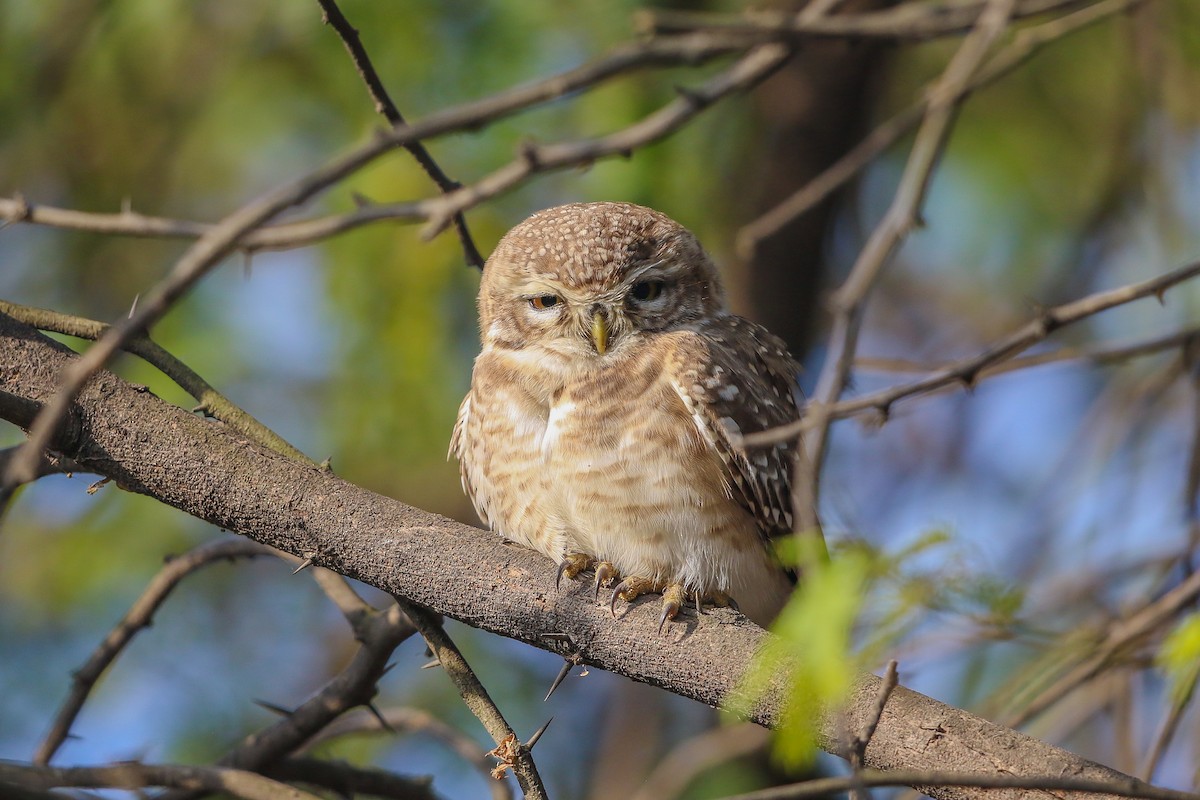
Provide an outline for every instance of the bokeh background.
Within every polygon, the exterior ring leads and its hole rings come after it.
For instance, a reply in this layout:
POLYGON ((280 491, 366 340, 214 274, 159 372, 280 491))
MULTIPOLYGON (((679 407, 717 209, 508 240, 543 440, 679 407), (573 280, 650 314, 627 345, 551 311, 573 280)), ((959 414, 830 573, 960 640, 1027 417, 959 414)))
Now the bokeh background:
MULTIPOLYGON (((861 541, 895 554, 938 534, 905 568, 962 590, 936 597, 892 649, 906 685, 999 719, 1016 712, 1020 691, 1118 613, 1152 600, 1191 569, 1195 543, 1187 475, 1197 424, 1197 371, 1175 350, 1113 366, 1075 360, 1009 374, 898 406, 887 424, 838 423, 823 485, 822 511, 831 542, 861 541)), ((930 365, 975 353, 1046 306, 1161 273, 1200 255, 1200 6, 1190 0, 1154 0, 1054 44, 965 105, 932 188, 924 221, 889 268, 869 309, 860 355, 930 365)), ((315 2, 44 0, 0 5, 0 195, 99 213, 122 209, 207 222, 362 140, 383 124, 315 2)), ((344 478, 426 509, 474 522, 445 446, 477 346, 473 300, 478 280, 451 234, 424 241, 417 227, 385 222, 302 249, 232 260, 205 280, 154 330, 155 339, 266 424, 344 478)), ((815 44, 754 94, 725 101, 664 142, 584 170, 545 175, 467 214, 485 254, 505 230, 536 209, 577 200, 627 200, 657 207, 695 230, 725 271, 737 309, 783 333, 813 379, 823 360, 822 292, 842 277, 895 190, 909 140, 872 164, 853 185, 747 257, 734 249, 738 231, 880 120, 910 103, 946 63, 956 41, 891 46, 815 44)), ((187 580, 101 682, 55 763, 209 760, 273 717, 253 699, 293 707, 339 669, 356 647, 343 620, 308 579, 268 560, 214 566, 187 580)), ((46 478, 23 490, 0 530, 0 758, 28 760, 81 663, 169 555, 225 534, 160 504, 78 476, 46 478)), ((631 38, 637 2, 344 2, 343 6, 397 104, 409 120, 580 64, 631 38)), ((676 744, 713 723, 711 710, 594 670, 541 702, 559 658, 451 623, 451 631, 517 730, 527 734, 554 715, 538 761, 554 797, 622 796, 676 744)), ((0 298, 103 320, 117 319, 171 264, 187 243, 86 234, 13 223, 0 231, 0 298)), ((552 141, 607 133, 641 117, 720 66, 641 73, 429 147, 449 175, 468 183, 508 161, 523 140, 552 141)), ((1166 678, 1146 663, 1151 648, 1079 691, 1026 729, 1115 767, 1135 771, 1165 712, 1166 678)), ((1200 291, 1194 283, 1059 332, 1043 349, 1137 340, 1200 323, 1200 291)), ((434 777, 444 797, 481 796, 486 782, 439 745, 418 736, 350 738, 329 753, 434 777)), ((401 646, 379 703, 425 708, 484 744, 486 738, 441 673, 416 669, 426 658, 417 640, 401 646)), ((358 195, 380 203, 432 195, 430 182, 407 155, 397 152, 322 197, 303 213, 349 210, 358 195)), ((1190 712, 1155 777, 1171 786, 1191 786, 1200 739, 1200 715, 1190 712)), ((761 757, 707 772, 687 796, 710 797, 763 784, 773 768, 761 757)), ((176 404, 195 405, 179 388, 136 359, 124 356, 116 370, 176 404)), ((905 375, 862 368, 852 391, 868 391, 905 375)), ((20 442, 21 432, 7 427, 1 444, 20 442)))

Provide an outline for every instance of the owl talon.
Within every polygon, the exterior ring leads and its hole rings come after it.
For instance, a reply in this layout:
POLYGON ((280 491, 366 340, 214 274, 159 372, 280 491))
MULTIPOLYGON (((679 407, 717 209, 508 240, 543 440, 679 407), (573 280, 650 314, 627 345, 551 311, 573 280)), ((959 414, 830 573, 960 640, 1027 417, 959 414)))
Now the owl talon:
POLYGON ((616 605, 618 598, 623 599, 627 602, 631 602, 643 594, 660 591, 664 585, 649 579, 635 576, 625 578, 614 587, 611 597, 610 609, 614 617, 616 616, 616 605))
POLYGON ((561 581, 564 575, 569 579, 574 579, 582 572, 595 564, 596 560, 592 557, 582 553, 570 553, 564 555, 563 560, 559 565, 556 580, 556 590, 561 588, 561 581))
POLYGON ((686 593, 682 584, 676 583, 670 585, 663 590, 663 606, 659 623, 659 634, 661 635, 667 622, 674 619, 679 613, 686 601, 686 593))
POLYGON ((598 561, 595 566, 594 597, 598 602, 599 594, 602 588, 611 585, 619 576, 614 566, 608 561, 598 561))

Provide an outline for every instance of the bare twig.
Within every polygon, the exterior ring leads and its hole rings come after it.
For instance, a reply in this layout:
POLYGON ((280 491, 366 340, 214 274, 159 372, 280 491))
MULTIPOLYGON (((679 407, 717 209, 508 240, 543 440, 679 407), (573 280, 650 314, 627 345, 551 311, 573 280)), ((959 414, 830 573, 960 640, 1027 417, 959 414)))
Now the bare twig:
POLYGON ((482 748, 477 745, 474 740, 424 710, 404 707, 388 707, 380 710, 380 716, 361 710, 346 714, 332 722, 305 744, 298 752, 304 753, 321 743, 338 737, 359 733, 374 733, 419 732, 441 742, 473 768, 489 779, 488 784, 493 800, 512 800, 511 786, 508 782, 491 780, 490 774, 493 763, 482 748))
POLYGON ((67 787, 86 787, 136 789, 152 787, 173 787, 192 791, 223 792, 247 800, 321 800, 317 796, 251 772, 221 767, 164 765, 129 762, 114 765, 60 768, 0 762, 0 780, 29 788, 43 790, 67 787))
MULTIPOLYGON (((387 670, 389 660, 396 647, 416 631, 397 606, 391 606, 386 611, 374 612, 355 631, 362 645, 347 667, 307 700, 284 718, 249 736, 222 757, 218 763, 222 766, 251 770, 261 770, 294 752, 332 721, 350 709, 369 704, 375 693, 378 680, 387 670)), ((197 797, 196 793, 176 791, 162 795, 160 800, 186 800, 197 797)))
MULTIPOLYGON (((987 0, 971 0, 959 3, 908 2, 878 11, 832 15, 806 15, 807 7, 799 13, 767 10, 749 10, 740 14, 725 14, 663 9, 645 13, 643 26, 652 33, 705 32, 744 36, 752 41, 833 38, 900 40, 924 40, 968 32, 977 22, 987 4, 987 0)), ((1053 12, 1085 3, 1090 0, 1022 0, 1014 6, 1013 19, 1020 19, 1053 12)))
MULTIPOLYGON (((1173 333, 1128 343, 1108 344, 1081 347, 1065 346, 1051 351, 1020 357, 990 365, 979 370, 976 380, 997 376, 1036 367, 1073 361, 1086 361, 1096 365, 1116 364, 1182 347, 1194 340, 1200 339, 1200 327, 1191 327, 1173 333)), ((859 357, 855 362, 855 370, 894 373, 927 373, 946 369, 946 364, 934 365, 896 358, 859 357)))
POLYGON ((818 509, 819 483, 832 419, 827 409, 839 399, 848 381, 868 296, 884 267, 918 221, 932 175, 944 147, 958 106, 970 91, 970 83, 991 46, 1007 26, 1015 0, 989 0, 976 23, 939 78, 929 88, 927 109, 890 207, 872 233, 843 284, 835 292, 832 299, 834 317, 827 358, 815 388, 813 401, 806 406, 805 417, 812 419, 812 430, 805 438, 794 482, 793 508, 797 517, 797 531, 819 531, 818 509))
POLYGON ((1133 779, 1125 781, 1105 781, 1058 775, 1034 776, 1018 776, 1001 774, 956 773, 935 771, 923 772, 882 772, 867 769, 855 776, 825 778, 728 797, 724 800, 797 800, 824 796, 832 793, 848 791, 856 780, 869 787, 899 786, 913 786, 922 791, 935 788, 1023 789, 1053 791, 1070 791, 1151 800, 1197 800, 1200 796, 1192 793, 1154 787, 1133 779))
MULTIPOLYGON (((814 178, 776 206, 742 227, 736 237, 736 250, 742 258, 749 258, 760 243, 821 202, 921 122, 932 98, 927 94, 918 101, 873 129, 861 142, 814 178)), ((1145 0, 1103 0, 1072 13, 1018 32, 1011 43, 985 64, 970 81, 969 90, 974 91, 991 83, 1015 69, 1046 45, 1131 8, 1145 0)))
MULTIPOLYGON (((199 402, 196 409, 219 420, 245 436, 287 456, 315 466, 314 462, 268 427, 229 400, 183 362, 153 341, 145 334, 135 334, 121 348, 138 356, 161 371, 199 402)), ((111 326, 104 323, 51 310, 24 306, 0 300, 0 312, 40 329, 94 341, 102 337, 111 326)))
POLYGON ((359 794, 398 800, 438 800, 439 796, 432 790, 432 778, 403 776, 384 770, 360 767, 344 762, 312 758, 291 757, 283 760, 265 770, 268 777, 281 781, 307 784, 330 790, 342 797, 351 798, 359 794))
MULTIPOLYGON (((984 368, 1012 357, 1046 338, 1054 331, 1109 309, 1151 296, 1161 298, 1169 289, 1200 274, 1200 261, 1143 281, 1092 294, 1078 300, 1044 310, 1035 318, 974 356, 954 362, 931 374, 916 380, 856 398, 839 402, 829 407, 826 412, 830 419, 842 419, 867 410, 875 410, 885 419, 894 404, 900 400, 924 394, 951 384, 971 385, 984 368)), ((816 423, 806 418, 784 426, 745 436, 746 446, 760 446, 786 440, 801 434, 816 423)))
POLYGON ((497 746, 493 752, 502 763, 492 774, 502 775, 505 767, 511 768, 525 797, 534 800, 546 800, 547 794, 528 747, 521 742, 454 643, 446 633, 438 616, 426 608, 398 596, 397 601, 423 636, 427 644, 457 688, 465 704, 480 721, 497 746))
POLYGON ((1040 714, 1077 687, 1094 677, 1111 661, 1160 630, 1200 596, 1200 572, 1196 572, 1155 601, 1146 605, 1127 618, 1109 621, 1103 626, 1104 638, 1088 649, 1085 658, 1035 697, 1008 722, 1015 727, 1022 725, 1040 714))
POLYGON ((865 762, 865 753, 878 726, 888 701, 899 682, 897 664, 896 660, 890 660, 887 665, 872 711, 865 723, 850 743, 850 752, 849 761, 852 769, 859 770, 863 769, 865 762))
MULTIPOLYGON (((324 20, 337 32, 375 103, 376 111, 382 114, 393 127, 403 126, 406 122, 384 87, 362 43, 358 32, 345 17, 334 0, 317 0, 323 10, 324 20)), ((403 145, 444 194, 460 188, 461 184, 447 176, 420 141, 411 141, 403 145)), ((468 264, 482 270, 484 261, 468 229, 463 214, 455 214, 453 222, 468 264)))
POLYGON ((591 163, 600 159, 629 153, 661 139, 677 130, 718 100, 733 93, 751 88, 767 78, 786 62, 793 51, 783 45, 769 44, 756 47, 732 65, 699 87, 679 90, 680 96, 663 107, 624 129, 606 136, 548 145, 528 144, 515 160, 473 184, 442 197, 423 201, 429 212, 429 221, 424 230, 426 236, 431 236, 444 228, 457 212, 507 191, 532 175, 591 163))
POLYGON ((49 731, 35 752, 34 764, 46 765, 68 736, 73 723, 96 682, 137 633, 150 625, 154 614, 177 585, 190 574, 216 561, 258 557, 278 553, 272 548, 242 539, 226 539, 203 545, 170 560, 151 581, 143 593, 82 666, 72 672, 72 688, 56 715, 49 731))
POLYGON ((677 745, 661 759, 630 800, 671 800, 682 795, 689 785, 702 773, 719 765, 761 750, 769 740, 769 734, 760 727, 747 722, 731 725, 721 725, 689 738, 677 745))
MULTIPOLYGON (((585 91, 619 75, 645 68, 703 64, 716 58, 749 49, 744 40, 707 34, 691 34, 620 45, 606 56, 553 76, 475 101, 439 111, 419 121, 394 130, 369 147, 376 153, 461 130, 474 130, 521 111, 574 92, 585 91)), ((20 195, 0 199, 0 218, 9 223, 39 224, 68 229, 144 237, 199 238, 211 232, 214 226, 200 223, 145 216, 124 208, 119 214, 91 213, 34 204, 20 195)), ((361 207, 355 212, 263 227, 250 232, 237 243, 246 249, 283 249, 302 246, 377 220, 427 220, 427 210, 419 203, 361 207)))

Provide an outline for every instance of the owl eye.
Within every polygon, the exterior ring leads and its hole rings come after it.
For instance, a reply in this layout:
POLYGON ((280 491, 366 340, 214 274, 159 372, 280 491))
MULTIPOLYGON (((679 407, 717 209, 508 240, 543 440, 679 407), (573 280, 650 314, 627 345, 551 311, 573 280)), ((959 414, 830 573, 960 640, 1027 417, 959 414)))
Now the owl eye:
POLYGON ((640 302, 652 301, 660 296, 664 288, 664 282, 656 280, 649 280, 636 283, 632 288, 630 294, 632 298, 640 302))
POLYGON ((534 309, 543 310, 553 307, 560 303, 561 299, 558 296, 551 294, 529 298, 529 303, 534 309))

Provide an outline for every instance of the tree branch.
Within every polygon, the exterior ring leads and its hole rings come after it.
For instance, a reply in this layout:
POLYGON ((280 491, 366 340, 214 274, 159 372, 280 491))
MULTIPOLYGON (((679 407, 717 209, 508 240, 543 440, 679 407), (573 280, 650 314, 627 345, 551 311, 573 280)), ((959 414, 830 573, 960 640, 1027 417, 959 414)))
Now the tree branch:
MULTIPOLYGON (((358 31, 348 21, 334 0, 317 0, 323 11, 324 21, 334 29, 342 41, 375 104, 376 111, 383 115, 393 127, 405 125, 405 120, 386 91, 361 41, 358 31)), ((461 184, 447 176, 420 141, 411 141, 403 145, 444 194, 460 188, 461 184)), ((461 212, 455 215, 453 222, 468 264, 482 270, 485 260, 478 250, 468 229, 464 218, 461 212)))
POLYGON ((72 672, 72 689, 59 710, 49 732, 34 754, 34 764, 46 765, 68 736, 72 725, 95 683, 137 633, 149 626, 155 613, 175 587, 188 575, 216 561, 272 555, 275 551, 257 543, 241 539, 210 542, 171 560, 158 573, 126 614, 95 650, 84 665, 72 672))
MULTIPOLYGON (((562 654, 563 640, 545 633, 563 633, 584 662, 714 706, 738 701, 741 676, 769 634, 727 609, 687 618, 670 641, 658 635, 654 602, 635 602, 619 621, 597 606, 586 591, 555 589, 555 564, 533 552, 501 541, 498 537, 381 496, 267 450, 136 389, 110 373, 100 372, 80 391, 57 448, 133 492, 143 493, 216 525, 294 554, 315 554, 314 562, 479 628, 562 654)), ((965 770, 984 776, 1064 774, 1126 787, 1128 776, 897 686, 863 757, 869 767, 887 770, 965 770)), ((69 349, 0 314, 0 390, 40 403, 55 393, 60 372, 77 358, 69 349)), ((841 713, 842 725, 828 719, 819 723, 823 747, 837 748, 839 731, 861 729, 878 697, 880 678, 864 675, 841 713)), ((781 722, 781 691, 765 695, 749 714, 759 724, 773 727, 781 722)), ((982 797, 969 792, 931 789, 936 798, 982 797)))

